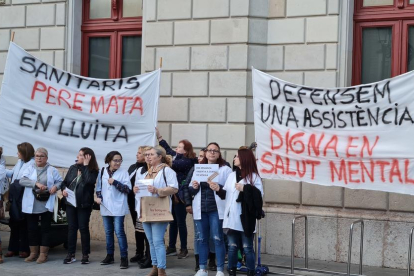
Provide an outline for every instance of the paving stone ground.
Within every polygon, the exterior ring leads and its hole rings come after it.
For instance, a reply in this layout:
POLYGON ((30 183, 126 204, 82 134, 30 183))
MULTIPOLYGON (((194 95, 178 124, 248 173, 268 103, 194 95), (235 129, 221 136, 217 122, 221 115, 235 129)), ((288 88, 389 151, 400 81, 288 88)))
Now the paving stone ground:
MULTIPOLYGON (((5 262, 0 265, 0 276, 9 276, 13 275, 26 276, 39 275, 48 276, 63 275, 84 276, 94 275, 98 276, 109 275, 140 275, 145 276, 149 271, 149 269, 139 269, 138 264, 130 264, 129 269, 119 269, 120 260, 118 247, 116 248, 115 255, 116 262, 112 265, 106 266, 99 265, 99 262, 106 256, 105 242, 99 241, 92 241, 91 247, 92 251, 90 258, 91 263, 87 265, 81 265, 80 261, 67 265, 63 265, 63 260, 67 253, 63 246, 59 246, 50 250, 49 260, 46 264, 27 263, 17 257, 5 258, 5 262)), ((194 276, 194 255, 190 251, 190 256, 186 259, 180 260, 173 256, 167 257, 167 275, 172 276, 194 276)), ((405 270, 363 266, 363 274, 369 276, 400 276, 407 275, 407 270, 405 270)), ((346 272, 346 263, 327 262, 310 260, 309 267, 313 269, 333 271, 346 272)), ((262 254, 263 263, 268 264, 290 266, 290 257, 262 254)), ((7 248, 9 236, 9 232, 4 231, 0 231, 2 243, 3 253, 7 248)), ((339 275, 337 274, 327 274, 303 272, 297 270, 295 275, 323 276, 321 275, 339 275)), ((270 267, 270 271, 276 273, 290 273, 290 269, 285 269, 270 267)), ((294 266, 302 267, 304 263, 302 259, 297 259, 294 266)), ((80 240, 78 240, 78 248, 76 257, 81 259, 80 244, 80 240)), ((352 273, 357 273, 358 269, 356 265, 352 265, 352 273)), ((133 245, 129 246, 130 258, 133 254, 133 245)), ((216 272, 209 272, 209 276, 214 276, 216 272)))

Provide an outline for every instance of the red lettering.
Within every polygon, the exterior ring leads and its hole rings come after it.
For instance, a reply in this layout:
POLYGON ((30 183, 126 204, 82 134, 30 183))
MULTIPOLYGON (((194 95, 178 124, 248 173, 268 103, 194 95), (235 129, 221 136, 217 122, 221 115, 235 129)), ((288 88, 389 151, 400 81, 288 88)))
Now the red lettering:
POLYGON ((61 100, 67 104, 70 110, 71 106, 68 101, 66 101, 67 98, 68 100, 72 97, 71 96, 70 92, 64 89, 62 89, 59 91, 58 100, 58 104, 61 105, 61 100), (64 93, 65 92, 68 97, 65 99, 62 94, 64 93))
POLYGON ((117 98, 120 100, 123 100, 122 113, 123 114, 125 114, 126 104, 128 100, 132 100, 134 98, 132 97, 125 97, 121 96, 117 98))
POLYGON ((343 178, 343 182, 344 180, 345 184, 348 184, 346 173, 346 167, 345 160, 342 159, 340 162, 340 166, 339 171, 337 169, 334 162, 332 161, 330 161, 329 166, 330 166, 331 174, 331 181, 334 182, 335 182, 335 174, 334 176, 335 172, 340 182, 343 178))
POLYGON ((381 177, 382 182, 383 182, 387 181, 385 179, 384 170, 385 172, 385 166, 390 165, 390 162, 386 161, 384 161, 378 160, 377 162, 376 160, 376 165, 377 163, 380 167, 381 177))
POLYGON ((304 133, 302 132, 298 133, 297 133, 292 136, 289 141, 289 145, 292 151, 296 153, 296 154, 300 154, 304 152, 305 146, 303 142, 300 139, 296 140, 298 138, 304 136, 304 133), (294 146, 297 146, 298 144, 299 148, 300 149, 295 149, 294 146))
POLYGON ((116 96, 111 96, 109 103, 106 109, 106 112, 104 113, 108 113, 110 108, 113 107, 115 107, 115 113, 118 114, 118 104, 116 96))
POLYGON ((297 160, 296 163, 297 170, 298 174, 302 179, 303 177, 306 173, 306 164, 305 160, 300 160, 302 161, 297 160), (303 169, 301 173, 300 169, 300 161, 302 163, 302 167, 303 169))
POLYGON ((296 172, 292 171, 290 171, 290 160, 287 156, 286 158, 286 174, 289 175, 295 176, 296 174, 296 172))
POLYGON ((138 110, 140 111, 140 115, 143 115, 143 102, 141 98, 139 97, 135 97, 135 102, 134 100, 133 106, 130 111, 129 113, 132 114, 133 110, 137 109, 138 110))
POLYGON ((82 111, 82 107, 81 106, 77 106, 77 103, 81 104, 84 103, 80 100, 78 100, 78 96, 81 97, 85 97, 85 95, 81 93, 75 93, 74 101, 73 104, 72 108, 76 110, 82 111))
POLYGON ((285 173, 284 168, 283 159, 278 155, 276 155, 275 173, 276 174, 278 174, 278 169, 281 169, 282 170, 282 174, 284 174, 285 173))
POLYGON ((360 180, 358 179, 354 179, 353 180, 352 175, 358 174, 357 173, 360 171, 352 169, 352 166, 355 165, 359 165, 359 162, 355 161, 348 161, 348 172, 349 182, 352 183, 360 183, 360 180))
POLYGON ((280 149, 283 145, 283 139, 281 135, 277 130, 271 129, 270 137, 271 143, 271 149, 274 150, 280 149), (280 144, 279 145, 275 145, 274 142, 274 138, 272 137, 276 136, 279 140, 280 144))
POLYGON ((52 95, 50 91, 50 90, 54 90, 56 92, 58 91, 54 88, 50 86, 49 86, 47 90, 47 94, 46 101, 47 104, 56 105, 56 103, 54 102, 50 102, 49 99, 51 98, 55 99, 55 96, 52 95))
POLYGON ((379 139, 379 136, 376 136, 376 139, 373 146, 370 149, 369 142, 369 141, 367 137, 365 136, 363 136, 363 145, 361 149, 360 156, 363 157, 364 157, 363 151, 366 146, 369 157, 370 156, 372 156, 373 151, 379 139))
POLYGON ((311 165, 312 169, 311 167, 311 179, 314 179, 315 173, 315 166, 320 164, 320 161, 312 160, 307 160, 306 163, 311 165))
POLYGON ((290 130, 288 130, 285 135, 286 149, 286 153, 287 157, 289 153, 289 147, 288 143, 289 139, 290 130))
POLYGON ((314 143, 316 142, 316 138, 315 134, 311 134, 311 135, 308 142, 308 155, 311 156, 311 146, 316 156, 319 156, 320 152, 320 146, 322 141, 324 137, 324 136, 323 132, 319 140, 317 145, 314 143))
POLYGON ((404 169, 405 183, 407 183, 414 184, 414 179, 410 179, 408 174, 409 170, 409 166, 410 162, 407 158, 404 163, 404 169))
POLYGON ((96 103, 96 98, 94 95, 91 100, 91 106, 90 113, 94 112, 93 111, 92 109, 95 108, 95 112, 99 112, 99 108, 102 103, 102 114, 104 114, 104 98, 102 95, 99 99, 98 103, 96 103))
MULTIPOLYGON (((355 140, 359 139, 360 138, 356 137, 349 136, 348 139, 348 144, 346 150, 346 156, 347 158, 351 157, 355 157, 358 155, 354 154, 350 154, 349 152, 350 148, 358 148, 358 146, 356 145, 352 145, 352 141, 355 140)), ((351 182, 351 179, 350 180, 351 182)))
POLYGON ((43 82, 37 81, 36 81, 33 87, 31 95, 31 99, 33 100, 35 96, 35 94, 37 91, 41 92, 45 92, 47 88, 45 84, 43 82))
POLYGON ((399 167, 399 163, 397 159, 393 159, 391 166, 389 179, 391 184, 392 182, 393 184, 393 177, 396 176, 397 176, 400 183, 403 183, 401 173, 399 167))
POLYGON ((266 174, 271 173, 274 171, 274 167, 272 163, 272 162, 269 161, 265 158, 268 156, 272 156, 272 153, 270 152, 266 152, 262 155, 261 160, 262 162, 266 164, 271 166, 271 169, 268 170, 264 168, 261 169, 261 172, 266 174))
POLYGON ((371 169, 370 173, 362 160, 360 163, 361 165, 361 174, 362 182, 365 183, 365 176, 364 171, 366 172, 368 176, 372 183, 374 180, 374 169, 375 165, 373 160, 370 160, 371 169))
POLYGON ((327 151, 329 148, 333 150, 337 158, 338 156, 337 149, 338 139, 336 135, 334 135, 330 140, 325 147, 324 152, 324 156, 328 155, 327 154, 327 151), (332 142, 332 146, 331 144, 332 142))

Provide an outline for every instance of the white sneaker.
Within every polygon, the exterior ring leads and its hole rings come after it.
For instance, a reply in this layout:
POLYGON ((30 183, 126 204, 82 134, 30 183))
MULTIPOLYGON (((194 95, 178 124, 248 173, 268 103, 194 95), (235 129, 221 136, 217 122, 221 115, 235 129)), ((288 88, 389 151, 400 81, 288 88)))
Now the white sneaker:
POLYGON ((217 271, 217 272, 216 276, 225 276, 225 274, 221 271, 217 271))
MULTIPOLYGON (((201 269, 193 276, 208 276, 208 271, 201 269)), ((223 274, 222 274, 223 276, 225 275, 223 274)))

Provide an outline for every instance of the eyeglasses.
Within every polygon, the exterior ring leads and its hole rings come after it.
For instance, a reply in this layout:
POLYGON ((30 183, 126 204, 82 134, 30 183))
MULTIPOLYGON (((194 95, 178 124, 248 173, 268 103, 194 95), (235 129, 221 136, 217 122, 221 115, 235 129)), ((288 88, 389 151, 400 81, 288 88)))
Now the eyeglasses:
POLYGON ((35 155, 35 158, 46 158, 46 156, 42 155, 35 155))
POLYGON ((124 161, 122 160, 111 160, 115 163, 122 163, 124 161))
POLYGON ((221 151, 212 149, 210 149, 205 150, 211 154, 219 153, 221 151))
POLYGON ((145 157, 154 156, 156 154, 145 154, 145 157))

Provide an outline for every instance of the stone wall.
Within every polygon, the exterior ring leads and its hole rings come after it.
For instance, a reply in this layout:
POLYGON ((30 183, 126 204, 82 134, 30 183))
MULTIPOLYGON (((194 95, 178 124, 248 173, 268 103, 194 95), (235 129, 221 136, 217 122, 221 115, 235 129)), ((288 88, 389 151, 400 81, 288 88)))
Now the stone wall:
POLYGON ((60 69, 64 69, 65 64, 65 35, 66 13, 66 0, 6 0, 6 4, 0 6, 0 82, 2 81, 9 43, 14 31, 14 42, 25 49, 31 54, 46 62, 55 66, 60 69))

